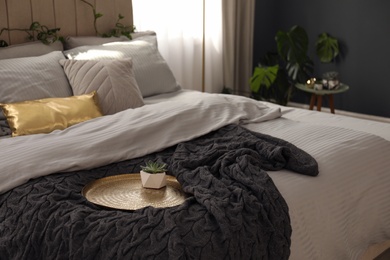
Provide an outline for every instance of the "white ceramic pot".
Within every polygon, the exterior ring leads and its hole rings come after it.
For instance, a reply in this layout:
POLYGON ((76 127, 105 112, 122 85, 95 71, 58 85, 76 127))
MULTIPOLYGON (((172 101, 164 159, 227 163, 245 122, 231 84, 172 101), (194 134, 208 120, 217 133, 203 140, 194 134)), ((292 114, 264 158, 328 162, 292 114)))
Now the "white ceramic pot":
POLYGON ((161 173, 153 173, 153 174, 145 172, 141 170, 140 172, 141 180, 143 187, 146 188, 159 189, 166 186, 166 174, 165 172, 161 173))

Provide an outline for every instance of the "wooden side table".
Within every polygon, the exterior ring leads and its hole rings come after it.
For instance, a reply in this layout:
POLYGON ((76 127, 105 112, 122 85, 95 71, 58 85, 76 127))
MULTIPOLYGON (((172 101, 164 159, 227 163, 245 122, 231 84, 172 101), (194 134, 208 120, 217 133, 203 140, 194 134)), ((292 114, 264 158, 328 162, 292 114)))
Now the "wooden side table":
POLYGON ((340 83, 340 85, 337 89, 331 90, 325 90, 327 89, 320 90, 316 90, 312 88, 307 87, 307 85, 298 83, 295 86, 299 89, 306 92, 311 93, 310 106, 309 110, 313 110, 315 103, 317 107, 317 111, 321 111, 322 103, 322 97, 324 96, 328 96, 330 109, 333 114, 335 113, 334 106, 334 100, 333 95, 336 94, 345 92, 349 90, 349 86, 342 83, 340 83))

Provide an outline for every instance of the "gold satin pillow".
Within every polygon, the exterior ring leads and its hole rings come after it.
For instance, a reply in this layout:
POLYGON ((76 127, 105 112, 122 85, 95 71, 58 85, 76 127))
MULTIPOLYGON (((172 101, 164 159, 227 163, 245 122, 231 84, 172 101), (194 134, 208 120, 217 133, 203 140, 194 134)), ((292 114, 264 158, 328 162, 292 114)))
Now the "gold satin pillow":
POLYGON ((36 100, 5 104, 0 104, 0 106, 3 110, 12 132, 13 137, 17 136, 42 133, 49 133, 55 130, 62 130, 68 127, 87 120, 98 117, 103 115, 98 104, 98 99, 95 91, 92 93, 78 96, 74 96, 63 98, 48 98, 36 100))

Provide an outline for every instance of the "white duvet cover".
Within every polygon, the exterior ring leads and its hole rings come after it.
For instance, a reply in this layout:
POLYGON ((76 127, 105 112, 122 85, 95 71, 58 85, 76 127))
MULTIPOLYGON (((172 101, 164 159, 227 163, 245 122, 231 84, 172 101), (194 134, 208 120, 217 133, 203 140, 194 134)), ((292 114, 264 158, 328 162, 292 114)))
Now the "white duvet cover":
POLYGON ((93 119, 73 126, 61 131, 55 131, 49 134, 41 134, 0 139, 1 148, 0 153, 0 194, 33 178, 53 173, 92 168, 124 160, 143 156, 163 149, 183 141, 198 137, 228 124, 246 124, 252 122, 260 122, 281 117, 280 108, 271 108, 261 103, 243 97, 192 92, 183 92, 178 99, 147 105, 139 108, 126 110, 112 115, 93 119))
POLYGON ((25 136, 0 140, 0 194, 33 178, 57 172, 91 168, 118 161, 142 156, 199 136, 231 123, 239 123, 252 130, 278 137, 290 142, 309 153, 318 161, 320 173, 318 177, 305 176, 287 171, 270 172, 271 177, 289 205, 293 232, 292 238, 291 259, 358 259, 370 244, 378 243, 390 239, 390 142, 386 139, 390 129, 389 125, 379 123, 372 127, 362 121, 331 115, 325 117, 320 113, 280 107, 237 96, 216 94, 208 94, 190 91, 179 91, 175 93, 157 96, 145 100, 146 106, 99 118, 73 126, 63 131, 56 131, 50 134, 25 136), (375 128, 381 128, 376 132, 383 137, 370 133, 375 128))

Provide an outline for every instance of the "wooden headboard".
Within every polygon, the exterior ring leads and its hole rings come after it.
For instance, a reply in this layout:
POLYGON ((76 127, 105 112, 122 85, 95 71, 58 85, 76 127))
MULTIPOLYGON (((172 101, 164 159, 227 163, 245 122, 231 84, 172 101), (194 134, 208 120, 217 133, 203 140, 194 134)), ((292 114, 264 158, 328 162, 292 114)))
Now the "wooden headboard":
MULTIPOLYGON (((93 14, 91 7, 79 0, 0 0, 0 30, 3 28, 16 28, 25 29, 30 27, 31 23, 36 21, 50 28, 60 28, 59 36, 91 36, 95 35, 93 14)), ((133 25, 132 0, 86 0, 96 7, 96 11, 104 15, 96 21, 99 32, 107 32, 114 27, 119 14, 125 17, 120 21, 125 25, 133 25)), ((1 33, 0 40, 4 40, 9 44, 13 44, 22 43, 27 41, 27 33, 18 31, 7 32, 1 33)))

